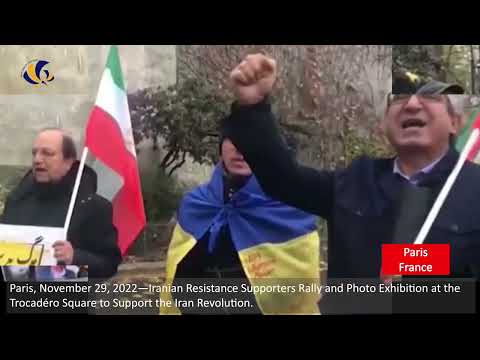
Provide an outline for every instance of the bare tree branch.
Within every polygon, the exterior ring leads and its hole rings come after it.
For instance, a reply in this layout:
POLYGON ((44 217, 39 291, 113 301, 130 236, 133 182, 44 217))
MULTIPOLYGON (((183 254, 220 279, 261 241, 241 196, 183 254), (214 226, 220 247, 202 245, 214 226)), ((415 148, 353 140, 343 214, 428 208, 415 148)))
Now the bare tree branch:
POLYGON ((168 176, 172 176, 173 173, 178 169, 185 164, 186 160, 186 152, 183 152, 182 159, 181 161, 177 163, 174 167, 172 167, 168 173, 168 176))

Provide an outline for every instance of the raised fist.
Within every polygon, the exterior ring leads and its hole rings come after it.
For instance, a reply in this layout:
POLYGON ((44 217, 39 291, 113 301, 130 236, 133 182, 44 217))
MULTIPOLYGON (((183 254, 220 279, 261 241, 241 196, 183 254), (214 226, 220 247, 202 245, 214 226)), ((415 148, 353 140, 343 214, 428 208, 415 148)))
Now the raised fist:
POLYGON ((252 105, 260 102, 271 92, 276 79, 276 61, 262 54, 255 54, 253 55, 249 55, 231 72, 230 77, 233 91, 240 105, 252 105))

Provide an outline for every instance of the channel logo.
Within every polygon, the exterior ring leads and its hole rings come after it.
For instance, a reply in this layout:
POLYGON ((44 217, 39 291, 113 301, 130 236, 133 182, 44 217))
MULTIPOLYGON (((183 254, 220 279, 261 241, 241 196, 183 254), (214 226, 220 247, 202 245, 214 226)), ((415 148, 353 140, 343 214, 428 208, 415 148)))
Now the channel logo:
POLYGON ((30 84, 35 85, 41 85, 39 84, 49 85, 47 84, 55 79, 52 73, 50 73, 46 66, 50 61, 36 59, 29 62, 24 66, 22 70, 21 77, 30 84))

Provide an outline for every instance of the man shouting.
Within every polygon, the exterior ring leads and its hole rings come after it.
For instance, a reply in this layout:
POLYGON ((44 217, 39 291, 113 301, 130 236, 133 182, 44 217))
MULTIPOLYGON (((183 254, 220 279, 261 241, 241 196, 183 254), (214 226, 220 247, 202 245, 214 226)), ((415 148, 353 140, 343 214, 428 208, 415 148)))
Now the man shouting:
MULTIPOLYGON (((32 152, 32 167, 20 182, 18 186, 9 194, 0 222, 5 224, 53 227, 63 227, 66 219, 67 212, 79 166, 76 149, 72 138, 60 129, 50 128, 39 132, 33 143, 32 152)), ((54 244, 54 255, 60 265, 71 265, 88 266, 88 278, 106 278, 114 275, 121 260, 120 250, 117 245, 117 231, 112 222, 112 204, 96 194, 97 180, 96 173, 89 167, 85 165, 70 225, 66 239, 59 239, 54 244)))

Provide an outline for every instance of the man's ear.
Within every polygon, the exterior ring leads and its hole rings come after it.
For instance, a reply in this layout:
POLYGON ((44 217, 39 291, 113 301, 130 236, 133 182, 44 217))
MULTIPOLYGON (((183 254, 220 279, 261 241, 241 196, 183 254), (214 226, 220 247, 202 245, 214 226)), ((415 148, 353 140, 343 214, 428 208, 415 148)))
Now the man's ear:
POLYGON ((385 121, 386 120, 382 119, 377 126, 380 132, 380 133, 385 134, 386 130, 386 126, 385 121))
POLYGON ((453 135, 457 135, 463 127, 465 124, 465 120, 463 116, 458 115, 454 115, 453 117, 452 115, 452 127, 454 130, 454 131, 453 135))
POLYGON ((381 118, 379 124, 378 122, 377 128, 379 131, 383 136, 386 134, 387 122, 387 118, 389 113, 390 107, 388 101, 389 100, 387 100, 383 118, 381 118))
POLYGON ((384 118, 376 125, 376 129, 375 130, 378 137, 379 135, 379 139, 385 144, 389 144, 389 142, 387 134, 387 122, 385 118, 384 118))
POLYGON ((386 132, 387 116, 387 112, 386 112, 384 117, 380 120, 376 127, 378 127, 377 128, 379 132, 382 136, 385 136, 386 132))
POLYGON ((70 159, 68 159, 64 162, 66 162, 67 173, 71 169, 76 160, 72 158, 70 159))

